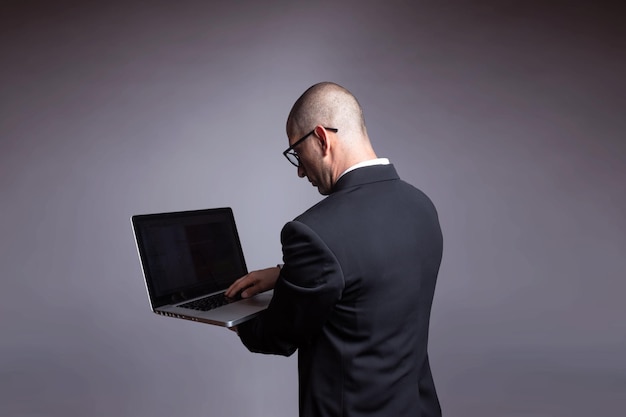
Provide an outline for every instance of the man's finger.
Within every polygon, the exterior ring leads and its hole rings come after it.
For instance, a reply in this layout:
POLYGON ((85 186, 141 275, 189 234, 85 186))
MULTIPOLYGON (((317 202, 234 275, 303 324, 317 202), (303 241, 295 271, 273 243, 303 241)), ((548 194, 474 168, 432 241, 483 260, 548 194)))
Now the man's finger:
POLYGON ((250 279, 249 274, 237 280, 226 290, 225 295, 228 297, 233 298, 242 291, 242 290, 251 285, 252 284, 248 282, 250 279))

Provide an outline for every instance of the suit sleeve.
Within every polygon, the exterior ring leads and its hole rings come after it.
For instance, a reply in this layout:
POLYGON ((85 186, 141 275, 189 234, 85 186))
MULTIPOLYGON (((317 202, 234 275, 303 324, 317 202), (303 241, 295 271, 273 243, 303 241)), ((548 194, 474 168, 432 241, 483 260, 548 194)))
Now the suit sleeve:
POLYGON ((284 265, 275 286, 272 300, 267 310, 252 320, 239 325, 239 336, 246 347, 253 352, 277 354, 288 356, 294 353, 297 348, 309 344, 321 330, 339 299, 344 287, 343 274, 335 256, 315 232, 301 222, 294 221, 286 224, 281 233, 284 265))

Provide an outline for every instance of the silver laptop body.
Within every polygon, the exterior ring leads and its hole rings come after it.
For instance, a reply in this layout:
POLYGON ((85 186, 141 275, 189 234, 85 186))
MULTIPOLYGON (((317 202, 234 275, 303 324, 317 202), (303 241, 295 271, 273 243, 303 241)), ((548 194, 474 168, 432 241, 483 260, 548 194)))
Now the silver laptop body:
POLYGON ((227 327, 235 326, 257 315, 266 308, 272 296, 272 290, 247 299, 224 300, 223 293, 234 281, 247 273, 244 257, 231 208, 216 208, 199 210, 137 215, 130 217, 150 303, 153 312, 165 316, 195 321, 227 327))

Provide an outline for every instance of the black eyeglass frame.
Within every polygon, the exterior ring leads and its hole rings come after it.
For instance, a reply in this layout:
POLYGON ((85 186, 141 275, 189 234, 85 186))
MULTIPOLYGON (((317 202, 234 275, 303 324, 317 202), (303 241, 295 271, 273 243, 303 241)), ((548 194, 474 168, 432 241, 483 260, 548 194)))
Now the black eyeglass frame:
MULTIPOLYGON (((288 161, 294 166, 299 167, 300 162, 299 157, 295 150, 295 146, 296 147, 316 131, 313 129, 295 142, 284 151, 283 154, 288 161), (288 155, 293 155, 295 159, 298 163, 294 163, 289 157, 288 155)), ((336 133, 338 132, 338 128, 322 127, 326 130, 336 133)))

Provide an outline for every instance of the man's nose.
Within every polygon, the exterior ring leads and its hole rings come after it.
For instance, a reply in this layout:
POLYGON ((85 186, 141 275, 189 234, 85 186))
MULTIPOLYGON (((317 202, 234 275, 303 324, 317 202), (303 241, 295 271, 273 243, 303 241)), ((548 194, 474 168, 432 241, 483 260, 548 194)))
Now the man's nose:
POLYGON ((297 168, 297 173, 300 178, 304 178, 306 174, 303 166, 300 164, 297 168))

